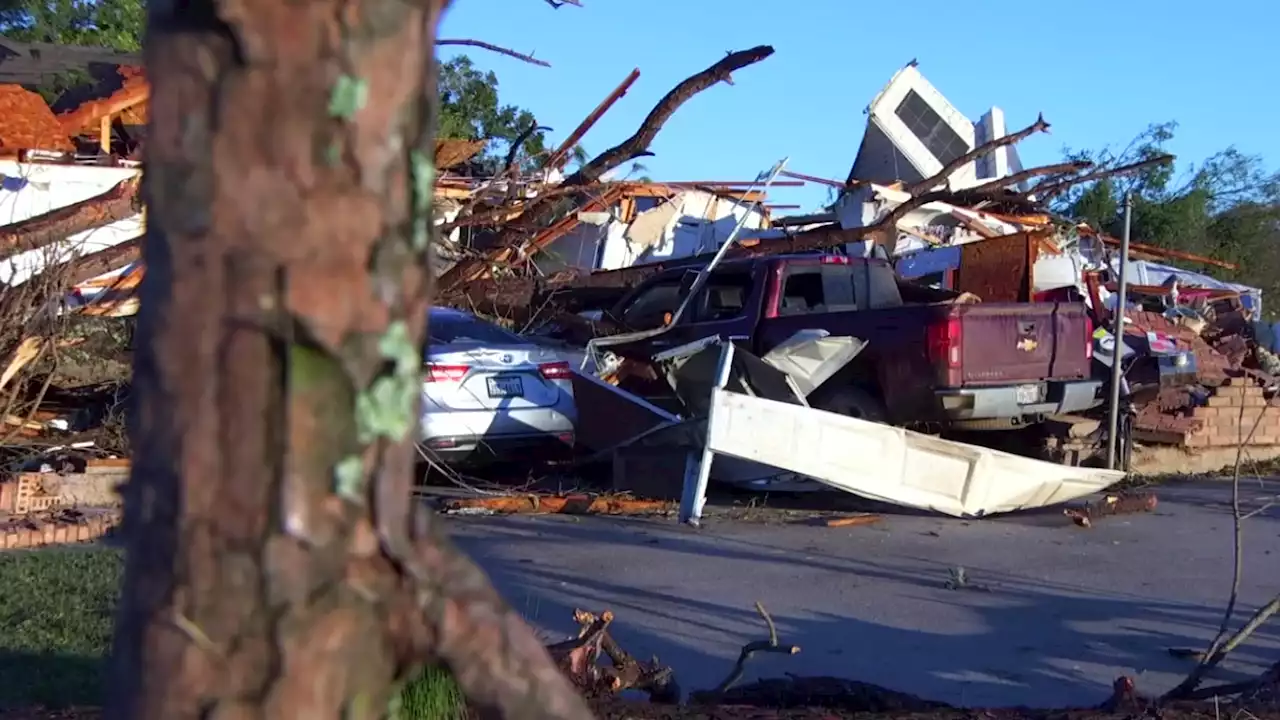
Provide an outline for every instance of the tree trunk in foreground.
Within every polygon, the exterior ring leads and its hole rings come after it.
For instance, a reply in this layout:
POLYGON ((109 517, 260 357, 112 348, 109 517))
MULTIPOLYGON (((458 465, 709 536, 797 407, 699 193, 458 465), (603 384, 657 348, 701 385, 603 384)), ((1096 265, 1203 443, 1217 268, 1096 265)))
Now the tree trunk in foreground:
POLYGON ((433 38, 445 0, 310 0, 304 3, 275 0, 152 0, 146 55, 152 95, 145 188, 149 214, 131 413, 134 471, 125 492, 126 574, 113 651, 108 716, 131 720, 383 717, 399 685, 423 662, 443 662, 477 706, 521 718, 587 718, 590 714, 525 624, 497 596, 484 575, 442 538, 430 515, 411 513, 412 438, 430 274, 425 269, 431 194, 435 90, 433 38))

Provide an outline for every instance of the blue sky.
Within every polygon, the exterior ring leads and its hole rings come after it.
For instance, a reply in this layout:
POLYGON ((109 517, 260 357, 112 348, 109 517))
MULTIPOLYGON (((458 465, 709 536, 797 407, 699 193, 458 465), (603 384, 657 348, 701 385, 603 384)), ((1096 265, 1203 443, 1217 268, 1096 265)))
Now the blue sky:
MULTIPOLYGON (((922 0, 910 3, 867 3, 854 0, 647 0, 582 0, 583 6, 553 9, 542 0, 455 0, 439 35, 479 39, 535 55, 553 64, 547 69, 471 48, 464 49, 480 66, 498 73, 501 100, 529 108, 559 141, 634 68, 641 69, 640 79, 582 141, 592 155, 628 137, 659 98, 681 80, 731 52, 764 43, 775 47, 775 55, 734 75, 735 85, 718 84, 685 104, 664 127, 650 148, 657 156, 642 161, 656 180, 746 181, 786 155, 791 170, 840 180, 847 174, 863 132, 866 105, 897 69, 916 57, 921 71, 958 109, 975 119, 993 104, 1004 108, 1010 130, 1026 126, 1041 111, 1053 128, 1018 145, 1027 167, 1057 160, 1063 147, 1122 146, 1150 123, 1175 120, 1180 124, 1171 147, 1182 168, 1232 144, 1245 153, 1263 155, 1271 168, 1280 163, 1275 120, 1280 113, 1280 68, 1274 31, 1280 27, 1280 0, 1241 0, 1209 4, 1187 0, 1081 0, 1053 3, 922 0)), ((824 188, 778 188, 770 200, 814 208, 826 198, 824 188)))

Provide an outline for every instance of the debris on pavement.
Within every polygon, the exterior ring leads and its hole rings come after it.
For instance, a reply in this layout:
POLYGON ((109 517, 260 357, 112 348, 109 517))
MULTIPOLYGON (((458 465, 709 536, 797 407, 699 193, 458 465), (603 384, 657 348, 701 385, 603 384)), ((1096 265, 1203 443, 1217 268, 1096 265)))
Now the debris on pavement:
POLYGON ((658 500, 646 500, 623 496, 578 494, 554 495, 526 494, 476 498, 456 498, 441 500, 440 507, 445 514, 555 514, 578 515, 664 515, 674 511, 674 503, 658 500))
POLYGON ((1092 527, 1094 521, 1107 516, 1155 511, 1158 504, 1158 497, 1153 493, 1140 493, 1109 494, 1098 500, 1079 507, 1066 508, 1063 512, 1078 526, 1087 528, 1092 527))
POLYGON ((877 524, 883 520, 883 516, 878 514, 860 514, 841 517, 827 518, 820 521, 823 526, 831 528, 851 527, 877 524))

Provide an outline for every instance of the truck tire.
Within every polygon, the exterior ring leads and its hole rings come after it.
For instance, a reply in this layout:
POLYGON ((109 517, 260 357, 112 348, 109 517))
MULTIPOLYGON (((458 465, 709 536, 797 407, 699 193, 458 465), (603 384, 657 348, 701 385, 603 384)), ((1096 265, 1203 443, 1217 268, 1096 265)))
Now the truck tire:
POLYGON ((887 413, 883 404, 875 395, 862 387, 846 385, 832 388, 820 388, 809 400, 811 407, 867 421, 882 423, 886 422, 887 413))

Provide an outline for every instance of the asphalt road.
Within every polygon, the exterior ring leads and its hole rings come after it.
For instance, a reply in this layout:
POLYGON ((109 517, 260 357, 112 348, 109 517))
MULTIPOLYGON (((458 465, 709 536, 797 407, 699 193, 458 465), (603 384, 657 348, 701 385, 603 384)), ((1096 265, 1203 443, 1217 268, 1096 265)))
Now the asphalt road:
MULTIPOLYGON (((1232 547, 1229 483, 1173 484, 1159 489, 1160 505, 1155 513, 1106 518, 1087 530, 1074 527, 1057 511, 973 521, 921 516, 891 516, 875 527, 829 528, 782 522, 711 521, 699 531, 680 527, 672 520, 552 517, 450 519, 453 536, 487 571, 511 604, 551 638, 559 639, 576 630, 570 618, 573 608, 615 611, 614 636, 634 654, 672 664, 684 690, 713 687, 724 677, 743 643, 766 636, 752 603, 761 600, 776 620, 783 642, 801 645, 800 655, 759 655, 749 664, 746 679, 788 673, 845 677, 968 706, 1084 706, 1103 700, 1117 674, 1131 674, 1143 694, 1159 694, 1181 679, 1192 661, 1170 657, 1168 647, 1202 647, 1216 631, 1230 586, 1232 547), (946 582, 956 567, 963 567, 971 587, 948 590, 946 582)), ((1247 521, 1240 621, 1280 591, 1280 509, 1272 508, 1247 521)), ((1276 621, 1220 668, 1215 677, 1228 681, 1249 677, 1280 658, 1280 621, 1276 621)), ((1243 482, 1246 511, 1280 488, 1243 482)))

